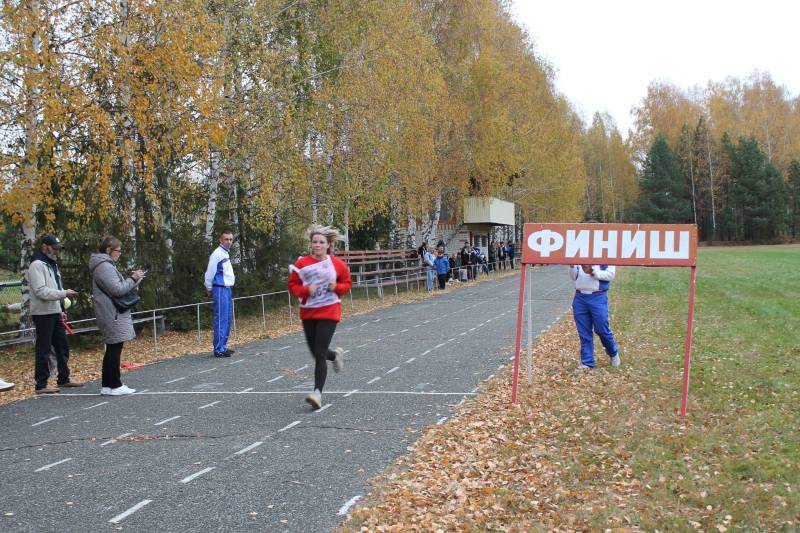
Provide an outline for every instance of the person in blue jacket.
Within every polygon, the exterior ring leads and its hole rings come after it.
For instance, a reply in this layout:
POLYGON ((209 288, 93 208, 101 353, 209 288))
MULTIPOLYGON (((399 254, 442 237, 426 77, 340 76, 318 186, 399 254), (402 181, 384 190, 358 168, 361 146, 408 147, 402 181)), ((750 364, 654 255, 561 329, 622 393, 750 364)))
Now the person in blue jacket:
POLYGON ((231 230, 226 229, 220 234, 219 245, 211 254, 205 276, 204 283, 209 296, 213 299, 214 323, 213 329, 214 343, 213 349, 215 357, 230 357, 235 351, 231 349, 227 349, 227 345, 233 314, 232 289, 235 283, 235 277, 230 260, 229 251, 232 245, 234 237, 231 230))
POLYGON ((570 270, 570 276, 575 284, 575 294, 572 305, 575 324, 580 338, 581 348, 581 362, 578 369, 591 369, 595 367, 593 330, 600 338, 602 344, 610 358, 612 367, 618 367, 621 363, 618 346, 609 324, 608 299, 607 293, 615 276, 615 267, 606 265, 571 265, 570 270))
POLYGON ((444 254, 442 249, 437 249, 436 253, 436 257, 434 261, 434 266, 437 276, 439 288, 442 290, 445 289, 450 269, 450 262, 446 255, 444 254))

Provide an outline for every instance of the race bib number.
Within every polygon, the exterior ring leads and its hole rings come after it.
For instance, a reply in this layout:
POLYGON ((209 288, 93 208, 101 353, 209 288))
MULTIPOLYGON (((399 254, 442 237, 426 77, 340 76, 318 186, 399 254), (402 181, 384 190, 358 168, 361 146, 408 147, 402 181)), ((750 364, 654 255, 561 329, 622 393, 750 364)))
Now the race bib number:
POLYGON ((329 256, 326 260, 299 269, 294 265, 290 265, 290 270, 296 272, 299 276, 304 286, 313 285, 317 286, 313 294, 310 294, 305 303, 301 303, 301 307, 308 308, 317 308, 326 306, 340 302, 339 296, 334 292, 329 289, 328 285, 336 280, 336 270, 329 256))

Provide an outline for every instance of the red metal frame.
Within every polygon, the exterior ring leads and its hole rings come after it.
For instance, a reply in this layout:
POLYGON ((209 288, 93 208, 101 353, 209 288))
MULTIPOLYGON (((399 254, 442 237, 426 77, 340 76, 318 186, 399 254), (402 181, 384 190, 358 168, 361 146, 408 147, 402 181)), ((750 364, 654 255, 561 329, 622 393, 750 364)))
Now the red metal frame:
POLYGON ((540 263, 551 264, 574 264, 587 263, 596 264, 599 260, 604 264, 653 266, 691 266, 687 328, 685 343, 682 394, 680 412, 682 418, 686 417, 691 367, 692 340, 696 286, 696 263, 697 229, 695 225, 647 225, 565 224, 525 224, 521 265, 520 290, 519 294, 512 389, 512 404, 517 404, 524 299, 527 265, 540 263), (629 258, 621 259, 575 257, 568 262, 561 257, 538 258, 528 244, 528 237, 534 230, 551 229, 564 232, 566 228, 591 229, 595 230, 608 228, 618 231, 637 229, 658 230, 662 229, 691 230, 691 256, 681 260, 654 260, 649 258, 642 260, 629 258))

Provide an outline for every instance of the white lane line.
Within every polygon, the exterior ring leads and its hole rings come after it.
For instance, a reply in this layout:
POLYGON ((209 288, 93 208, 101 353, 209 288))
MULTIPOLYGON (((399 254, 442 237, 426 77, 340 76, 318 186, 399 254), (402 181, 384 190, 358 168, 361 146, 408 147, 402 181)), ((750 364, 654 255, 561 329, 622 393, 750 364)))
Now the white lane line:
POLYGON ((163 383, 165 384, 169 384, 184 380, 185 378, 186 380, 186 376, 175 379, 163 383))
POLYGON ((124 438, 133 434, 134 433, 125 433, 116 437, 104 442, 99 445, 102 447, 111 444, 115 443, 120 439, 124 438))
POLYGON ((67 462, 72 460, 72 458, 67 458, 60 461, 46 465, 35 470, 34 472, 39 472, 47 470, 53 467, 67 462))
POLYGON ((254 449, 263 444, 263 441, 258 441, 234 453, 234 455, 241 455, 246 453, 254 449))
MULTIPOLYGON (((187 395, 239 395, 243 394, 262 395, 285 395, 290 396, 305 395, 309 392, 298 390, 281 390, 277 391, 252 391, 245 393, 238 391, 156 391, 146 394, 155 396, 159 395, 164 396, 172 395, 176 396, 187 395)), ((435 392, 413 391, 362 391, 358 394, 397 394, 420 395, 462 395, 468 393, 460 392, 435 392)), ((348 391, 326 391, 326 394, 343 394, 348 391)), ((82 395, 79 393, 72 393, 61 396, 63 398, 82 395)), ((82 394, 85 396, 96 396, 96 394, 82 394)))
POLYGON ((455 338, 451 338, 446 342, 452 342, 456 340, 455 338))
POLYGON ((310 365, 306 364, 294 370, 295 372, 299 372, 307 368, 310 365))
POLYGON ((180 482, 184 484, 188 483, 200 476, 215 469, 217 467, 209 467, 188 476, 181 480, 180 482))
POLYGON ((345 350, 344 349, 343 354, 346 354, 350 352, 350 350, 345 350))
POLYGON ((31 425, 31 427, 35 427, 49 422, 52 421, 62 418, 61 416, 55 416, 38 422, 31 425))
POLYGON ((109 403, 108 401, 104 401, 104 402, 99 403, 83 408, 83 410, 89 410, 109 403))
POLYGON ((489 375, 486 379, 486 381, 490 380, 495 377, 495 374, 493 374, 489 375))
POLYGON ((359 389, 354 389, 350 391, 343 395, 343 397, 347 397, 359 391, 357 390, 359 389))
POLYGON ((217 369, 219 367, 214 367, 212 368, 197 372, 196 374, 201 374, 205 373, 210 372, 217 369))
POLYGON ((228 367, 229 366, 240 363, 244 362, 244 359, 238 359, 240 360, 233 361, 229 363, 228 362, 228 367))
POLYGON ((446 343, 439 343, 441 344, 438 344, 433 348, 436 349, 443 347, 446 343))
POLYGON ((431 350, 426 350, 426 351, 420 354, 420 356, 424 356, 431 352, 431 350))
POLYGON ((204 405, 199 407, 198 409, 203 409, 214 406, 215 405, 221 402, 221 400, 218 400, 204 405))
POLYGON ((395 333, 391 333, 387 335, 387 337, 391 337, 396 335, 395 333))
POLYGON ((421 326, 421 324, 418 324, 413 326, 415 328, 417 328, 421 326))
POLYGON ((380 318, 374 320, 371 322, 376 323, 378 322, 382 319, 380 318))
POLYGON ((410 358, 405 362, 409 364, 413 362, 417 358, 411 357, 413 358, 410 358))
POLYGON ((362 348, 366 346, 367 346, 368 343, 366 343, 356 346, 356 348, 362 348))
POLYGON ((468 331, 470 332, 475 331, 476 328, 474 326, 472 329, 471 327, 468 331))
POLYGON ((109 520, 110 523, 117 524, 129 516, 147 505, 153 501, 151 500, 143 500, 124 512, 116 516, 109 520))
POLYGON ((314 415, 315 414, 319 413, 332 406, 333 404, 328 403, 328 404, 323 405, 322 407, 314 411, 314 415))
POLYGON ((243 389, 243 390, 238 392, 238 394, 243 394, 251 391, 255 388, 253 387, 248 387, 250 388, 243 389))
POLYGON ((267 379, 267 383, 271 383, 279 380, 283 378, 284 376, 282 375, 280 375, 272 379, 268 380, 267 379))
POLYGON ((287 345, 289 346, 284 346, 276 349, 275 351, 282 351, 291 348, 291 345, 287 345))
POLYGON ((358 496, 355 496, 349 500, 339 509, 338 514, 339 516, 343 516, 346 515, 349 508, 353 506, 362 496, 360 495, 356 495, 358 496))
POLYGON ((459 336, 463 336, 467 334, 467 331, 463 331, 465 332, 461 332, 459 335, 459 336))
POLYGON ((132 395, 141 394, 148 392, 151 389, 143 389, 145 390, 138 391, 132 395))
POLYGON ((376 377, 367 382, 367 384, 371 384, 376 382, 380 380, 382 378, 380 377, 376 377))
POLYGON ((441 425, 446 421, 448 417, 447 416, 440 418, 436 423, 436 425, 441 425))
POLYGON ((422 324, 426 324, 430 323, 430 320, 426 320, 422 322, 422 324))
POLYGON ((154 426, 157 426, 162 425, 171 421, 181 418, 182 415, 178 415, 171 417, 161 421, 154 424, 154 426))
POLYGON ((365 326, 369 324, 369 322, 364 322, 366 323, 362 323, 359 327, 361 327, 365 326))
POLYGON ((386 375, 390 374, 398 370, 400 368, 398 367, 394 367, 386 372, 386 375))
POLYGON ((294 427, 301 423, 301 421, 295 421, 291 423, 279 430, 277 431, 281 432, 285 431, 294 427))
POLYGON ((409 328, 406 328, 402 330, 401 329, 400 333, 408 332, 409 330, 409 328))

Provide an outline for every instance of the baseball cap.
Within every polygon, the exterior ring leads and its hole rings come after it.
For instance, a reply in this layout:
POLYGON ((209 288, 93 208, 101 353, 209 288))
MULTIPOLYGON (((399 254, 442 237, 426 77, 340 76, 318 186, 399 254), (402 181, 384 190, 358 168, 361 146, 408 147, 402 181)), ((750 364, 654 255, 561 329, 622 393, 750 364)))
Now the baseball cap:
POLYGON ((40 243, 42 244, 51 246, 55 248, 61 248, 62 244, 56 236, 52 235, 46 235, 42 237, 40 243))

